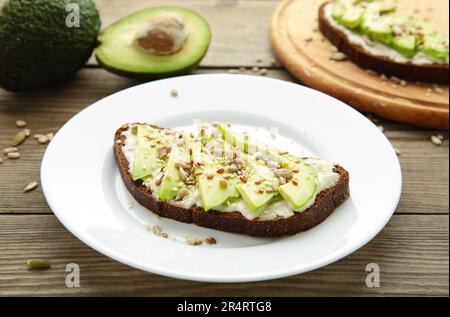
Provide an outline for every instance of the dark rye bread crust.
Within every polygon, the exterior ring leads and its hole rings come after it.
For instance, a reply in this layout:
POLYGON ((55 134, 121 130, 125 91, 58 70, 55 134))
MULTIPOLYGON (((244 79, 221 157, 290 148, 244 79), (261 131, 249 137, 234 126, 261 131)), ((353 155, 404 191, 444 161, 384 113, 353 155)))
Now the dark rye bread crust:
POLYGON ((269 237, 292 235, 309 229, 319 224, 323 221, 340 205, 349 197, 349 174, 345 169, 339 166, 335 166, 335 172, 339 173, 340 177, 339 181, 332 187, 320 193, 317 197, 313 206, 302 212, 288 218, 278 218, 266 221, 248 220, 240 212, 227 212, 211 211, 205 212, 201 207, 194 207, 188 209, 174 205, 167 201, 162 201, 155 199, 150 189, 143 185, 141 181, 133 181, 129 171, 129 164, 122 150, 126 137, 121 134, 128 129, 128 124, 118 129, 115 135, 114 150, 115 155, 123 181, 130 192, 139 203, 159 216, 170 218, 182 222, 189 223, 193 223, 203 227, 215 229, 228 232, 244 234, 252 236, 269 237))
POLYGON ((318 16, 319 28, 322 33, 337 49, 345 54, 355 64, 364 69, 369 69, 378 73, 393 76, 412 81, 428 82, 444 84, 449 84, 449 64, 443 64, 417 65, 410 63, 398 63, 384 57, 376 56, 369 54, 361 47, 351 44, 344 33, 334 28, 325 17, 325 6, 330 2, 326 2, 320 7, 318 16))

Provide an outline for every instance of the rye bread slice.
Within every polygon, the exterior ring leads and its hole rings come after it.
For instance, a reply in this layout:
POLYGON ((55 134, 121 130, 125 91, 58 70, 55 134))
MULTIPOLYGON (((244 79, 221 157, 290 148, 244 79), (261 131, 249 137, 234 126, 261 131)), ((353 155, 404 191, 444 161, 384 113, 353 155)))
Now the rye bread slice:
POLYGON ((279 217, 272 220, 260 221, 256 219, 252 220, 248 220, 240 212, 222 212, 213 210, 206 212, 201 207, 194 207, 189 209, 178 206, 170 201, 162 201, 155 198, 150 189, 142 184, 142 181, 133 181, 129 169, 129 164, 122 150, 126 138, 122 133, 128 129, 128 125, 124 125, 120 129, 116 131, 114 141, 114 152, 122 178, 128 190, 139 203, 154 213, 160 216, 170 218, 182 222, 189 223, 193 223, 200 226, 228 232, 244 234, 252 236, 269 237, 292 235, 309 229, 317 225, 323 221, 340 205, 349 197, 349 174, 345 169, 339 166, 334 167, 335 172, 339 173, 340 179, 333 187, 329 188, 318 194, 314 204, 309 208, 303 212, 296 213, 292 216, 288 218, 279 217))
POLYGON ((346 35, 341 31, 333 27, 325 17, 325 6, 329 4, 328 1, 320 6, 318 16, 319 28, 323 35, 340 51, 347 55, 350 60, 361 68, 365 69, 369 69, 378 73, 393 76, 412 81, 428 82, 444 84, 449 84, 449 64, 440 64, 418 65, 410 63, 398 63, 385 57, 372 55, 359 46, 354 45, 349 42, 346 35))

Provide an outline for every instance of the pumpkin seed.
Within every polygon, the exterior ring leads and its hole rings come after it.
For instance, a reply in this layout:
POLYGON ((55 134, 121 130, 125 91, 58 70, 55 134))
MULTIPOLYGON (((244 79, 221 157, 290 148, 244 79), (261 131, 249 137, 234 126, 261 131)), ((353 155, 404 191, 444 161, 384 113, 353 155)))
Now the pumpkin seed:
POLYGON ((26 140, 27 136, 27 134, 25 130, 21 130, 23 131, 18 132, 14 137, 10 145, 17 146, 21 144, 26 140))
POLYGON ((31 259, 26 262, 26 263, 29 269, 47 269, 51 267, 50 263, 48 260, 42 259, 31 259))

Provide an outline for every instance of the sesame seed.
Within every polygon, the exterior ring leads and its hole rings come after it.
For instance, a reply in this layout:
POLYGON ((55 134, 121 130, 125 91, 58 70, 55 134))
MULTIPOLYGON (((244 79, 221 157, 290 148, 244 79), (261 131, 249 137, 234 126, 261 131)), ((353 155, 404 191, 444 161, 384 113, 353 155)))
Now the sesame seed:
POLYGON ((439 146, 442 145, 442 141, 438 136, 434 135, 432 135, 430 139, 431 139, 431 142, 435 145, 439 146))

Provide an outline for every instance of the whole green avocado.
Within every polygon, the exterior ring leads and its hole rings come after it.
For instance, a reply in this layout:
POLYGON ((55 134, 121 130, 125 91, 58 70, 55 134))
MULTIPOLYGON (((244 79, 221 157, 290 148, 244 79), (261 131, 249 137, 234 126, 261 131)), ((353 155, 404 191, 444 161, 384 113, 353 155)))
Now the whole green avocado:
POLYGON ((96 38, 101 26, 100 16, 93 0, 7 0, 0 12, 0 87, 10 91, 28 91, 40 87, 65 80, 71 77, 84 65, 91 55, 96 43, 96 38))

